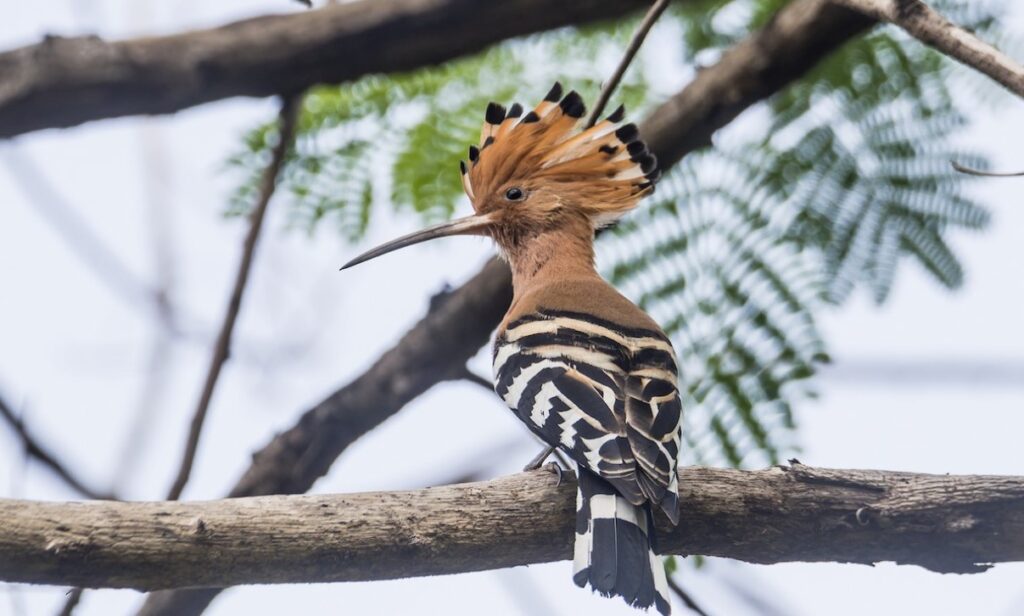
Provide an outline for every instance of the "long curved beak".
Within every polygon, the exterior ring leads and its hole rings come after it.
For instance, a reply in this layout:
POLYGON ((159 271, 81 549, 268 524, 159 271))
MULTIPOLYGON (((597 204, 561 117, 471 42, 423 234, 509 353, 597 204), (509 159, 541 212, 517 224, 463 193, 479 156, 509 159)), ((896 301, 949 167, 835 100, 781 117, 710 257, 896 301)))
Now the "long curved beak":
POLYGON ((339 268, 343 270, 385 254, 402 248, 437 238, 458 235, 485 235, 492 222, 489 214, 468 216, 432 226, 403 236, 376 247, 356 257, 339 268))

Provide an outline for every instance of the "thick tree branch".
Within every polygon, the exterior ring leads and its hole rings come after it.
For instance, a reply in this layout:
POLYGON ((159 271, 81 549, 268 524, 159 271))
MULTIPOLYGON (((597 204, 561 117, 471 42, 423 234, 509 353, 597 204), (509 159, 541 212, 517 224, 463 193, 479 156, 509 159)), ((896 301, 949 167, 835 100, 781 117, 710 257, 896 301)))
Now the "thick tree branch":
MULTIPOLYGON (((511 300, 511 278, 507 265, 493 258, 478 274, 460 288, 434 299, 428 314, 374 364, 370 369, 305 413, 295 426, 281 433, 255 455, 251 466, 229 494, 234 497, 305 492, 349 445, 399 411, 405 405, 441 381, 461 378, 466 361, 485 345, 511 300), (436 340, 446 340, 443 346, 436 345, 436 340)), ((671 167, 686 154, 709 144, 711 135, 753 104, 770 96, 809 71, 818 61, 871 26, 871 20, 824 0, 798 0, 786 6, 767 26, 725 54, 719 63, 701 71, 693 82, 652 114, 639 128, 664 169, 671 167)), ((181 616, 201 613, 218 592, 218 588, 158 592, 149 596, 138 616, 170 615, 181 616)))
MULTIPOLYGON (((0 579, 11 582, 149 589, 192 586, 372 580, 466 572, 561 560, 572 557, 575 486, 569 479, 559 487, 550 472, 537 471, 486 482, 402 492, 317 496, 280 496, 201 502, 105 502, 59 503, 0 500, 0 519, 6 520, 0 538, 0 579)), ((996 562, 1024 561, 1024 477, 930 475, 883 471, 818 469, 796 464, 790 467, 753 471, 691 467, 681 469, 681 522, 676 528, 659 523, 659 547, 664 553, 713 555, 758 563, 802 561, 869 564, 884 561, 918 565, 939 572, 981 572, 996 562)))
POLYGON ((876 20, 888 22, 898 26, 920 41, 957 60, 985 74, 1019 96, 1024 97, 1024 66, 991 45, 977 38, 974 34, 951 22, 921 0, 832 0, 837 4, 862 13, 876 20))
POLYGON ((176 35, 109 42, 93 37, 49 37, 41 43, 0 54, 0 139, 45 128, 74 126, 91 120, 137 114, 161 114, 228 97, 292 94, 319 83, 338 83, 376 72, 404 71, 430 65, 480 50, 500 40, 559 27, 618 17, 645 5, 644 0, 362 0, 295 14, 248 19, 218 28, 176 35))

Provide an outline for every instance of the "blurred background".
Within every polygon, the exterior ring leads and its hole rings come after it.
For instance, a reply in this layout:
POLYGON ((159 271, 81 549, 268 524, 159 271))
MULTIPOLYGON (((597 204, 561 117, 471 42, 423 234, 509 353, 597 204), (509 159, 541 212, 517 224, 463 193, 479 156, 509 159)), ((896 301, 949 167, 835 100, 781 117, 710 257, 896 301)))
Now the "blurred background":
MULTIPOLYGON (((811 465, 941 473, 1024 474, 1019 438, 1024 431, 1024 202, 1024 179, 975 179, 950 171, 951 158, 981 169, 1024 170, 1022 102, 890 28, 879 28, 847 45, 783 93, 751 109, 715 136, 714 147, 684 158, 645 206, 600 240, 599 266, 670 331, 680 355, 686 391, 688 462, 758 468, 793 457, 811 465)), ((28 428, 92 491, 138 500, 163 498, 175 472, 237 264, 258 179, 274 139, 275 100, 229 99, 161 117, 129 117, 0 140, 0 395, 28 428)), ((433 221, 469 212, 455 170, 489 100, 535 102, 557 78, 593 101, 637 24, 631 19, 525 37, 440 67, 313 90, 305 97, 299 137, 268 214, 229 360, 216 391, 185 499, 214 499, 226 495, 261 447, 324 397, 364 371, 426 312, 430 296, 473 275, 494 251, 485 240, 461 238, 419 246, 341 274, 338 265, 367 247, 433 221)), ((938 575, 913 566, 816 564, 756 566, 723 559, 680 560, 675 577, 709 614, 1011 614, 1024 612, 1024 564, 1003 564, 979 575, 938 575)), ((537 452, 537 443, 493 394, 472 382, 443 382, 347 449, 314 493, 407 489, 516 472, 537 452), (427 443, 442 430, 444 449, 427 443)), ((576 589, 563 562, 501 571, 384 582, 234 588, 215 600, 209 614, 354 613, 631 614, 629 608, 576 589)), ((55 0, 4 6, 0 50, 34 43, 46 34, 96 34, 109 39, 180 32, 264 14, 306 10, 283 0, 149 0, 55 0)), ((659 21, 615 97, 638 120, 786 4, 778 0, 710 0, 673 7, 659 21)), ((83 496, 27 454, 15 431, 0 423, 0 497, 65 501, 83 496)), ((932 2, 1021 59, 1024 10, 1014 2, 932 2)), ((57 614, 69 589, 0 584, 0 615, 57 614)), ((142 594, 130 591, 89 591, 75 614, 127 614, 141 604, 142 594)), ((489 379, 489 348, 469 365, 489 379)))

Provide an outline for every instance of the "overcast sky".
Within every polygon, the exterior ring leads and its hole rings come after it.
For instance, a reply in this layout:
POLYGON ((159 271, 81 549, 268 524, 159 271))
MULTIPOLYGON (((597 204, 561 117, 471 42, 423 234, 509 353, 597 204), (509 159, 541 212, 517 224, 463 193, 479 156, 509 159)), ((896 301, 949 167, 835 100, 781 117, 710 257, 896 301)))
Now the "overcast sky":
MULTIPOLYGON (((234 99, 159 118, 104 121, 69 130, 36 132, 0 146, 0 392, 24 411, 29 425, 94 485, 134 499, 158 499, 171 481, 238 257, 244 225, 220 216, 233 181, 222 165, 245 129, 275 113, 273 101, 234 99), (183 317, 185 336, 169 340, 146 302, 134 295, 132 279, 150 285, 163 279, 183 317), (129 274, 98 276, 63 233, 82 239, 83 224, 129 274), (135 430, 142 408, 145 429, 135 430)), ((944 473, 1024 474, 1020 443, 1024 428, 1024 278, 1024 179, 979 181, 975 193, 993 212, 993 225, 983 233, 954 232, 950 240, 966 266, 966 284, 957 294, 944 291, 913 262, 901 265, 890 301, 879 309, 862 294, 820 321, 835 364, 819 381, 822 397, 798 407, 804 464, 944 473)), ((342 274, 336 268, 364 246, 347 246, 326 227, 311 237, 286 231, 283 213, 273 205, 238 329, 237 353, 221 378, 186 499, 223 496, 250 462, 250 454, 316 402, 359 373, 425 312, 428 297, 446 283, 458 284, 477 270, 493 249, 483 240, 461 238, 411 249, 342 274)), ((763 595, 784 613, 807 616, 917 613, 1007 615, 1024 611, 1024 564, 1003 565, 974 576, 939 576, 916 567, 803 564, 760 566, 713 560, 703 572, 685 568, 681 580, 714 616, 756 614, 731 587, 739 586, 763 595)), ((487 461, 493 476, 515 472, 534 453, 535 443, 495 396, 475 385, 455 383, 436 387, 346 452, 314 492, 406 489, 438 483, 487 461), (446 446, 439 449, 423 437, 441 432, 446 446)), ((508 615, 570 613, 621 615, 634 613, 620 602, 599 599, 573 586, 566 562, 513 570, 390 582, 234 589, 219 597, 210 614, 435 613, 508 615)), ((0 50, 36 41, 42 34, 96 32, 108 37, 177 31, 293 7, 282 0, 170 1, 56 1, 6 6, 0 30, 0 50)), ((997 168, 1024 169, 1024 107, 1005 96, 998 107, 980 107, 962 143, 991 152, 997 168)), ((0 428, 0 497, 67 499, 75 496, 45 471, 26 463, 11 435, 0 428)), ((51 614, 63 600, 64 589, 0 585, 0 614, 51 614)), ((125 614, 142 599, 132 591, 89 592, 78 615, 125 614)), ((371 230, 368 245, 413 228, 415 221, 382 215, 371 230)), ((488 375, 488 359, 480 355, 472 365, 488 375)))

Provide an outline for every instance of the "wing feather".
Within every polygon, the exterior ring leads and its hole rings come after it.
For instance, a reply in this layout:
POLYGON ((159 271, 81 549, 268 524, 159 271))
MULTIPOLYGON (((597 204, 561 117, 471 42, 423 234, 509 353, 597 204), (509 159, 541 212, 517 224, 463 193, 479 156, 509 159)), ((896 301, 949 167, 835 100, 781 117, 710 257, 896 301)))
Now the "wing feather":
POLYGON ((578 318, 552 318, 540 315, 511 325, 496 341, 494 362, 497 392, 524 423, 546 442, 563 450, 576 462, 610 482, 622 496, 635 506, 649 501, 661 507, 674 522, 678 520, 676 465, 679 453, 681 408, 675 380, 676 368, 670 347, 663 336, 639 335, 613 331, 611 324, 580 322, 578 318))

